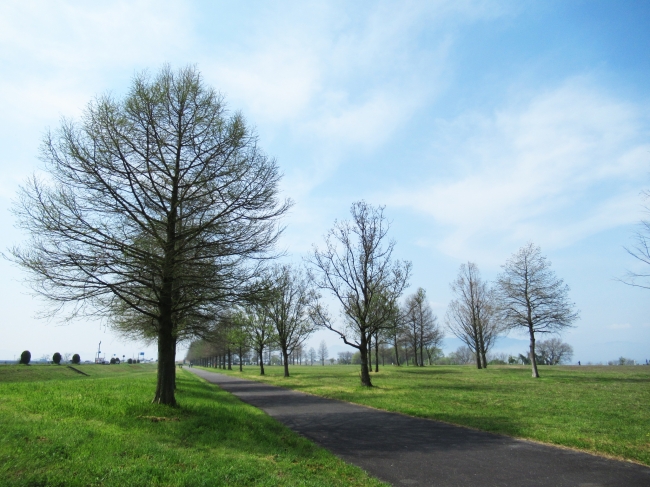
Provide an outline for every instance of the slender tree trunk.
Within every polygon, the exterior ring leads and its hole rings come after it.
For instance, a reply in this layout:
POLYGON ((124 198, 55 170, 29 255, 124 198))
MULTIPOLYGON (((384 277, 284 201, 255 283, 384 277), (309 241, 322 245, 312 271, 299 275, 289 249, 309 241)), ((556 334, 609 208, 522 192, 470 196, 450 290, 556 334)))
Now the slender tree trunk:
POLYGON ((372 336, 370 335, 368 336, 367 349, 368 371, 372 373, 372 336))
POLYGON ((379 373, 379 343, 376 335, 375 338, 375 342, 374 340, 375 348, 375 373, 379 373))
POLYGON ((537 364, 535 356, 535 339, 533 327, 529 327, 530 337, 530 352, 529 352, 532 368, 532 378, 539 378, 540 376, 538 371, 537 364))
POLYGON ((397 338, 397 334, 395 334, 394 339, 394 347, 396 362, 397 366, 398 366, 402 365, 400 363, 399 355, 397 338))
POLYGON ((420 325, 420 334, 419 332, 420 338, 419 342, 420 362, 420 366, 424 368, 424 352, 423 348, 424 348, 423 344, 424 340, 424 327, 422 322, 420 325))
POLYGON ((487 363, 485 345, 483 333, 481 325, 478 330, 479 334, 478 336, 479 338, 480 354, 481 352, 482 364, 483 368, 487 368, 487 363))
POLYGON ((259 359, 260 371, 260 375, 265 375, 264 367, 263 352, 263 348, 260 348, 259 351, 259 359))
POLYGON ((232 370, 232 353, 230 348, 227 349, 228 366, 228 370, 232 370))
POLYGON ((286 350, 287 349, 283 347, 282 351, 284 364, 284 377, 289 377, 289 364, 288 355, 286 350))
POLYGON ((477 338, 476 336, 474 340, 475 348, 475 355, 477 367, 477 369, 482 369, 481 356, 481 351, 479 343, 477 338))
POLYGON ((243 351, 241 345, 239 348, 239 368, 240 372, 243 372, 243 363, 242 357, 243 351))
POLYGON ((361 341, 359 349, 360 353, 361 365, 361 381, 362 385, 368 387, 372 387, 368 365, 368 345, 366 341, 365 333, 362 333, 361 341))

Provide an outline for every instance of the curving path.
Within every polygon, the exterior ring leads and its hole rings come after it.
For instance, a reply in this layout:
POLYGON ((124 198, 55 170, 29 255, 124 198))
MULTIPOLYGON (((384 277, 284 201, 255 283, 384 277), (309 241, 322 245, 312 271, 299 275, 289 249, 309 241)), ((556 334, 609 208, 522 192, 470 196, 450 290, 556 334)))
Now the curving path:
POLYGON ((318 397, 262 383, 241 379, 197 369, 185 369, 235 395, 244 401, 261 409, 296 432, 329 450, 347 462, 357 465, 376 477, 395 486, 403 486, 558 487, 650 487, 650 468, 627 462, 612 460, 588 454, 455 426, 435 421, 386 412, 358 405, 318 397))

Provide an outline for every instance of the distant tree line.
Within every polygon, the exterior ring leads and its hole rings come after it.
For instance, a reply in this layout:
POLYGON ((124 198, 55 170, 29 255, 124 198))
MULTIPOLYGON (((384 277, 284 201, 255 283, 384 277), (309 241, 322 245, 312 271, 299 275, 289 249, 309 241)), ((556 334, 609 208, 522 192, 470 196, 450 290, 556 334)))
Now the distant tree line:
POLYGON ((568 288, 550 269, 550 265, 537 246, 530 243, 523 247, 506 262, 495 283, 491 284, 482 279, 477 264, 470 262, 461 265, 457 277, 450 285, 454 297, 448 307, 443 327, 433 312, 424 289, 420 288, 400 301, 411 274, 411 263, 392 259, 395 241, 388 239, 388 225, 381 207, 375 207, 362 201, 351 205, 351 220, 338 222, 326 236, 323 250, 316 247, 307 261, 307 271, 287 265, 275 265, 260 278, 259 287, 265 291, 255 298, 222 314, 209 334, 191 345, 187 359, 217 367, 232 368, 233 356, 240 369, 244 363, 256 363, 264 375, 264 364, 274 364, 273 349, 278 351, 277 363, 284 365, 284 375, 289 377, 289 364, 318 363, 360 364, 362 385, 371 386, 371 374, 387 364, 422 367, 429 365, 474 363, 479 370, 495 364, 531 364, 533 377, 539 377, 537 365, 555 365, 568 362, 573 354, 572 347, 555 337, 537 342, 539 335, 559 333, 579 316, 568 298, 568 288), (341 352, 337 359, 329 356, 324 342, 315 350, 304 351, 303 344, 318 327, 332 331, 357 352, 341 352), (492 355, 497 337, 512 330, 525 330, 530 340, 529 351, 516 357, 492 355), (321 292, 328 292, 342 307, 342 319, 333 319, 321 300, 321 292), (445 329, 465 344, 447 357, 441 351, 445 329))

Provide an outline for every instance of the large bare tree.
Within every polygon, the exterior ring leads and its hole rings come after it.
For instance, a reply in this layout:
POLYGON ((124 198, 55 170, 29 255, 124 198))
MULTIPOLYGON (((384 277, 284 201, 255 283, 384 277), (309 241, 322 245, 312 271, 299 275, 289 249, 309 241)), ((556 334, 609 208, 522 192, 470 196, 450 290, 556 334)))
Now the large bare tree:
POLYGON ((449 304, 446 316, 446 325, 451 332, 468 346, 475 355, 477 369, 487 368, 487 353, 496 340, 498 333, 503 330, 495 316, 495 301, 493 292, 482 279, 476 263, 469 262, 460 266, 458 276, 450 285, 452 291, 456 297, 449 304))
POLYGON ((281 177, 276 163, 258 149, 256 136, 239 113, 229 114, 220 95, 204 84, 199 73, 192 66, 175 72, 166 66, 154 77, 144 74, 136 76, 128 94, 121 100, 106 95, 90 103, 79 123, 64 120, 58 130, 46 136, 42 152, 48 179, 32 178, 22 189, 16 209, 19 224, 31 238, 22 248, 13 248, 14 259, 30 271, 34 290, 73 316, 84 314, 112 317, 118 308, 140 316, 135 326, 146 337, 155 337, 158 347, 158 379, 154 402, 174 405, 175 351, 177 341, 213 323, 216 311, 250 293, 250 285, 279 236, 278 219, 287 211, 289 203, 278 200, 278 185, 281 177))
POLYGON ((318 324, 336 333, 347 344, 359 350, 361 361, 361 383, 365 386, 372 386, 368 366, 368 344, 371 337, 388 324, 394 313, 397 301, 407 285, 411 268, 411 263, 392 259, 395 242, 387 239, 389 225, 385 218, 383 207, 375 207, 362 201, 351 204, 351 221, 337 221, 325 237, 325 247, 322 251, 316 247, 309 261, 312 265, 311 275, 318 288, 329 291, 342 307, 343 325, 338 325, 321 305, 314 307, 313 316, 318 324))
POLYGON ((532 243, 528 243, 511 256, 503 267, 503 272, 498 276, 496 288, 499 305, 499 313, 504 325, 512 329, 526 329, 530 338, 529 358, 532 366, 532 376, 538 379, 539 375, 535 354, 535 333, 557 333, 570 326, 579 317, 574 305, 568 297, 569 288, 550 268, 551 264, 541 252, 540 248, 532 243))
POLYGON ((573 355, 573 349, 570 344, 563 342, 558 338, 554 337, 547 340, 540 341, 536 344, 537 354, 545 365, 556 365, 570 361, 573 355))
POLYGON ((416 292, 407 298, 404 307, 403 314, 404 332, 412 348, 414 356, 414 365, 424 366, 424 358, 427 347, 440 345, 442 338, 442 333, 438 325, 436 316, 432 311, 427 301, 426 292, 423 288, 418 288, 416 292))
POLYGON ((262 302, 268 317, 275 327, 275 335, 283 357, 284 371, 284 376, 289 378, 289 356, 313 333, 315 326, 310 316, 310 312, 316 299, 316 294, 312 288, 310 283, 301 270, 290 265, 273 265, 267 276, 267 297, 262 302))

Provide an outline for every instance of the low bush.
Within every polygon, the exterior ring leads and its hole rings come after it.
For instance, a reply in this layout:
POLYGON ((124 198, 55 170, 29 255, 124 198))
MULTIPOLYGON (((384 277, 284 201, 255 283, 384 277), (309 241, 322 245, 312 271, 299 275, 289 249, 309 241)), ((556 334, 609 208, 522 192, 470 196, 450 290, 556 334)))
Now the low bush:
POLYGON ((31 360, 31 353, 27 350, 26 350, 21 353, 19 364, 20 363, 21 364, 28 365, 31 360))
POLYGON ((52 360, 55 364, 59 365, 62 359, 61 353, 57 352, 53 354, 52 360))
POLYGON ((79 364, 81 362, 80 355, 78 354, 74 354, 72 358, 72 363, 75 364, 79 364))

